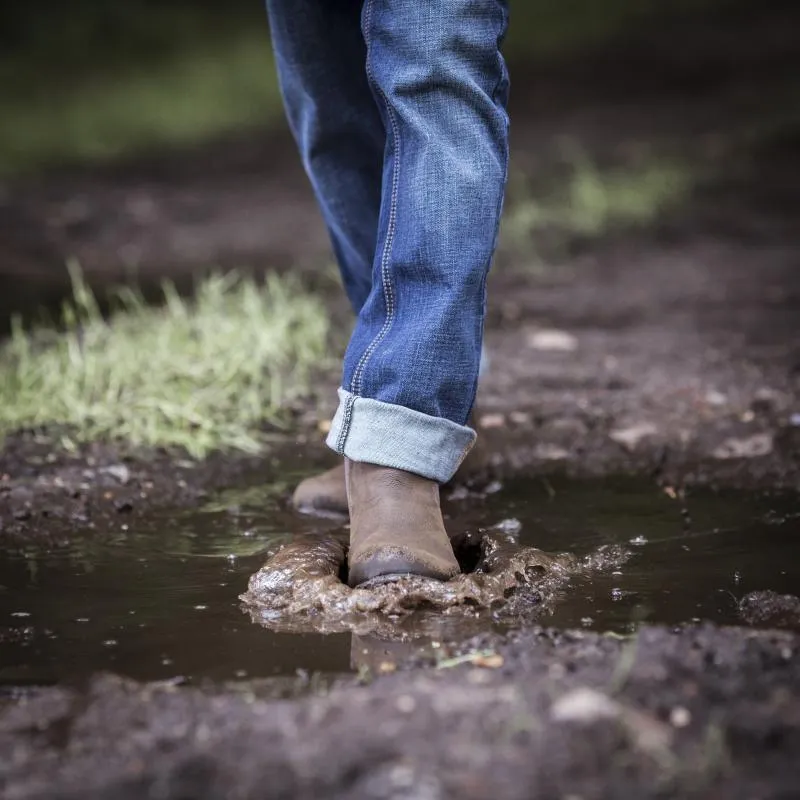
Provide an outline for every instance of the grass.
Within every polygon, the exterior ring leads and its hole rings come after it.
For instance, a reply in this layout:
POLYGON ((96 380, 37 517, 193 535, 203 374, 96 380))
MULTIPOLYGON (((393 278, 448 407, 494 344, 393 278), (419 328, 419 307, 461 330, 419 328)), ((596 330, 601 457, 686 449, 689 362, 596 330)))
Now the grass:
POLYGON ((134 290, 119 291, 114 312, 105 320, 94 297, 73 267, 73 299, 64 305, 62 330, 41 327, 27 332, 17 324, 11 339, 0 348, 0 439, 17 429, 55 424, 63 433, 60 444, 69 448, 82 441, 121 439, 135 446, 181 447, 197 459, 218 448, 258 453, 264 443, 264 423, 279 423, 289 404, 308 389, 310 376, 325 357, 329 321, 320 301, 287 278, 269 275, 263 285, 234 274, 213 276, 200 283, 192 300, 184 301, 168 283, 164 288, 164 303, 161 307, 148 306, 134 290))
MULTIPOLYGON (((162 5, 131 0, 127 4, 70 7, 51 9, 47 27, 33 21, 21 38, 25 45, 0 51, 0 177, 30 173, 65 163, 105 160, 160 148, 198 143, 241 128, 282 124, 279 92, 269 44, 266 16, 261 3, 239 4, 224 15, 202 4, 162 5)), ((649 16, 671 14, 718 5, 726 0, 675 0, 667 12, 658 0, 610 0, 602 4, 592 0, 532 0, 514 5, 507 53, 511 59, 565 57, 613 38, 649 16)))
POLYGON ((265 125, 280 117, 280 98, 265 25, 260 29, 248 29, 223 36, 219 42, 198 42, 182 52, 166 58, 137 61, 108 73, 101 71, 66 86, 36 83, 36 74, 23 77, 23 83, 36 84, 31 90, 0 99, 0 176, 29 173, 39 169, 71 162, 97 162, 164 147, 190 145, 234 130, 265 125))
POLYGON ((686 197, 693 183, 692 173, 687 164, 675 160, 655 159, 636 165, 605 169, 598 167, 587 154, 573 146, 568 152, 568 173, 565 179, 557 181, 557 189, 534 194, 525 179, 517 178, 509 185, 509 207, 504 219, 503 234, 506 242, 518 249, 525 248, 536 233, 545 229, 557 229, 567 236, 593 237, 614 228, 642 226, 652 222, 686 197))
POLYGON ((655 0, 569 0, 528 0, 512 4, 510 29, 506 49, 509 58, 533 57, 538 58, 554 58, 569 57, 581 49, 594 47, 608 41, 641 23, 654 18, 663 19, 723 5, 730 0, 673 0, 668 4, 655 0))

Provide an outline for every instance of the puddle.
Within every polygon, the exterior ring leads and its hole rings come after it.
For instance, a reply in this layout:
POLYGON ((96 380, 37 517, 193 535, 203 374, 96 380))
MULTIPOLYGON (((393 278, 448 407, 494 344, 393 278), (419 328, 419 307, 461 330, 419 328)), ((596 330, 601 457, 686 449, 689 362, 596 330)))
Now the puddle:
MULTIPOLYGON (((516 546, 574 554, 569 567, 548 583, 537 569, 516 604, 469 608, 458 613, 418 613, 384 620, 382 625, 351 618, 348 631, 319 635, 320 625, 287 625, 282 616, 244 609, 238 597, 268 558, 303 533, 343 538, 347 532, 335 521, 298 517, 282 505, 288 485, 258 486, 223 493, 200 509, 176 514, 160 513, 111 534, 102 539, 76 536, 69 547, 51 553, 17 549, 0 552, 0 682, 6 686, 81 680, 95 671, 110 670, 144 680, 232 681, 289 678, 306 673, 335 675, 424 652, 435 653, 441 641, 533 623, 628 633, 641 621, 672 624, 702 619, 741 625, 738 602, 752 591, 771 590, 780 594, 800 594, 800 500, 794 495, 752 496, 742 493, 693 492, 685 502, 673 499, 649 482, 629 479, 580 482, 520 478, 481 496, 458 490, 444 501, 449 528, 477 539, 489 527, 505 536, 517 526, 507 520, 519 520, 516 546)), ((553 563, 544 557, 545 576, 553 574, 553 563)))

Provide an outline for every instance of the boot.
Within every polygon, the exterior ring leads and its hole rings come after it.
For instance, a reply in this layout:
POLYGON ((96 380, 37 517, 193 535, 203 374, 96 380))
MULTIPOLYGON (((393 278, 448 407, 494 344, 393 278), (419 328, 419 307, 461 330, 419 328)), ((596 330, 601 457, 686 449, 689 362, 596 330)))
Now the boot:
POLYGON ((460 572, 445 528, 440 508, 438 483, 404 471, 345 459, 345 469, 350 515, 349 582, 353 588, 369 582, 382 583, 404 575, 417 575, 446 581, 460 572))
MULTIPOLYGON (((304 479, 297 487, 292 497, 291 503, 294 508, 302 513, 320 516, 347 516, 349 512, 345 476, 345 469, 343 464, 317 475, 304 479)), ((476 471, 485 459, 480 437, 478 443, 469 454, 456 475, 472 472, 476 471)), ((474 427, 474 421, 472 416, 468 424, 474 427)))
POLYGON ((292 497, 292 506, 302 513, 324 516, 348 516, 348 504, 344 463, 324 472, 303 480, 297 487, 292 497))

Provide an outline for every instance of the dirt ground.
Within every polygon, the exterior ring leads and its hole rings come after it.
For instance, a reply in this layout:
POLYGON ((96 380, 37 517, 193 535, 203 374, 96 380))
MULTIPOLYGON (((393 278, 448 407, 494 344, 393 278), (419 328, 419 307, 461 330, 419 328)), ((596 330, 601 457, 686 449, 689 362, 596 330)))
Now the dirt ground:
POLYGON ((380 678, 368 686, 335 688, 325 695, 297 701, 263 701, 251 693, 134 685, 104 676, 83 687, 58 689, 4 703, 0 724, 0 777, 6 798, 343 798, 496 798, 500 800, 544 798, 795 798, 800 784, 800 726, 798 636, 700 627, 683 631, 643 628, 634 643, 594 634, 530 631, 507 643, 481 641, 471 646, 496 646, 499 667, 483 668, 467 664, 447 670, 409 670, 380 678))
MULTIPOLYGON (((559 173, 559 142, 575 138, 598 164, 629 164, 642 147, 679 155, 700 166, 690 200, 644 227, 542 242, 535 251, 505 244, 492 278, 487 337, 492 366, 478 398, 482 445, 466 468, 468 475, 564 472, 576 474, 644 473, 675 489, 696 484, 800 489, 800 129, 788 112, 800 86, 800 15, 792 3, 773 3, 647 32, 625 44, 561 65, 529 66, 514 75, 514 170, 535 184, 559 173)), ((635 645, 612 637, 538 631, 475 643, 503 655, 499 669, 410 670, 298 701, 268 702, 241 692, 133 685, 101 677, 87 686, 19 692, 0 705, 0 793, 11 799, 41 797, 587 798, 612 797, 800 798, 800 640, 796 635, 707 627, 677 630, 643 628, 635 645)), ((146 284, 168 274, 184 281, 206 264, 303 269, 344 318, 344 303, 329 278, 313 273, 328 258, 325 235, 286 134, 276 133, 101 169, 69 171, 0 189, 0 315, 58 300, 66 288, 60 276, 64 257, 75 255, 98 288, 135 273, 146 284)), ((156 505, 191 505, 205 492, 256 468, 273 475, 287 452, 302 470, 328 462, 316 425, 332 411, 336 375, 321 376, 318 396, 298 410, 291 434, 270 461, 218 456, 194 467, 162 453, 127 453, 99 443, 73 455, 55 455, 37 432, 22 432, 0 452, 0 537, 60 540, 89 524, 102 533, 105 519, 146 513, 156 505)))

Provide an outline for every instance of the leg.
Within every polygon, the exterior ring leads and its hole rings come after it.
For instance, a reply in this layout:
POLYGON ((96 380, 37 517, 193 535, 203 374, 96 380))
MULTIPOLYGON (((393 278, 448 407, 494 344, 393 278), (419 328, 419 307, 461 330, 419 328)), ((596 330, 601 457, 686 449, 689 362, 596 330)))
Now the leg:
MULTIPOLYGON (((376 247, 386 133, 366 76, 366 47, 360 27, 362 0, 267 0, 273 46, 288 119, 329 231, 346 292, 356 314, 360 311, 372 287, 372 265, 376 247)), ((292 499, 293 506, 304 513, 345 515, 349 513, 343 464, 322 474, 306 479, 297 487, 292 499)))
POLYGON ((368 47, 367 71, 387 132, 380 220, 372 289, 360 313, 347 352, 339 406, 328 439, 329 445, 345 456, 351 524, 350 579, 352 586, 410 573, 446 580, 458 571, 439 508, 438 485, 449 480, 474 442, 475 434, 466 424, 478 381, 485 306, 485 283, 497 236, 507 172, 507 71, 499 49, 507 24, 506 0, 365 0, 362 24, 368 47))
POLYGON ((365 74, 366 48, 360 27, 362 0, 267 0, 274 51, 288 119, 329 231, 347 294, 357 314, 371 291, 373 262, 377 236, 383 161, 386 133, 365 74))
POLYGON ((474 400, 480 360, 485 302, 485 283, 497 235, 507 170, 507 72, 499 47, 507 26, 507 3, 497 0, 365 0, 362 25, 368 48, 367 72, 387 133, 378 239, 371 292, 361 310, 346 356, 340 404, 327 442, 350 460, 400 469, 441 483, 449 480, 474 441, 474 432, 465 425, 474 400))

